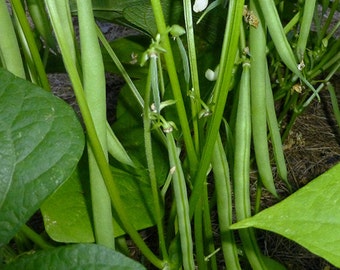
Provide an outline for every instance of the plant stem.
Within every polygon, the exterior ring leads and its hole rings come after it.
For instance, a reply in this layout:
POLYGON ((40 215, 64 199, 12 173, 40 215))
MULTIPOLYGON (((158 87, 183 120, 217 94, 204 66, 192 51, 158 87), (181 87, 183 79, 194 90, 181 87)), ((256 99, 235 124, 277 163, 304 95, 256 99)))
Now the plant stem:
POLYGON ((34 231, 29 227, 27 225, 23 225, 21 229, 21 232, 28 238, 32 241, 38 246, 43 249, 47 249, 55 247, 54 246, 50 244, 42 237, 34 231))
POLYGON ((123 77, 140 105, 143 109, 144 105, 144 102, 142 97, 127 72, 115 53, 99 28, 98 26, 96 29, 97 30, 97 34, 101 42, 120 72, 123 77))
POLYGON ((151 117, 150 106, 150 99, 152 83, 151 83, 154 72, 157 72, 156 56, 151 56, 149 68, 149 72, 145 89, 144 107, 143 114, 144 131, 145 153, 147 162, 147 166, 149 174, 152 193, 154 203, 153 203, 155 210, 155 217, 158 231, 159 245, 164 259, 168 260, 167 250, 165 243, 163 223, 161 207, 159 189, 158 191, 157 179, 154 162, 152 149, 151 128, 151 122, 150 115, 151 117))
POLYGON ((28 22, 26 15, 20 0, 11 0, 14 11, 19 22, 26 40, 23 41, 23 43, 27 43, 29 50, 30 51, 26 53, 32 58, 33 63, 34 64, 30 66, 35 69, 38 76, 39 77, 34 79, 47 91, 51 91, 50 87, 49 82, 46 75, 44 66, 39 53, 33 34, 28 22))
POLYGON ((183 98, 174 60, 167 29, 160 1, 158 0, 151 0, 152 7, 155 18, 158 31, 161 36, 162 47, 167 51, 164 55, 165 61, 171 84, 174 97, 176 101, 176 106, 178 115, 182 130, 185 146, 187 151, 186 152, 188 156, 191 171, 194 172, 198 162, 194 145, 191 137, 191 133, 186 111, 185 108, 183 98))
POLYGON ((194 138, 196 151, 198 154, 200 150, 199 133, 199 128, 198 115, 201 109, 200 100, 200 92, 198 71, 197 62, 195 42, 193 22, 192 13, 192 5, 191 0, 183 0, 184 14, 186 29, 188 48, 188 52, 189 58, 192 87, 193 96, 191 110, 192 108, 192 115, 194 131, 194 138))
POLYGON ((213 99, 216 101, 213 114, 208 125, 208 128, 206 140, 202 153, 202 157, 199 164, 198 170, 195 176, 194 188, 190 198, 190 216, 192 216, 196 204, 200 197, 203 186, 210 163, 214 147, 219 130, 225 106, 229 88, 232 77, 232 72, 238 48, 239 35, 243 9, 244 7, 244 1, 231 0, 229 2, 229 6, 222 52, 220 66, 220 72, 215 87, 215 92, 216 98, 213 99))

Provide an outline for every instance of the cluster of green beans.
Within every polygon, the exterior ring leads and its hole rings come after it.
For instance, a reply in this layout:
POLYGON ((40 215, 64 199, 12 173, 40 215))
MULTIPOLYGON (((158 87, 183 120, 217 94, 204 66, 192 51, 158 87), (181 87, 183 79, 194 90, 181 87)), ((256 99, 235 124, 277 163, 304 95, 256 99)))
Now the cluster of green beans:
MULTIPOLYGON (((235 207, 237 220, 242 220, 252 216, 250 197, 250 184, 249 180, 251 141, 252 137, 254 147, 255 155, 260 181, 274 196, 278 196, 275 188, 268 145, 268 128, 270 133, 270 137, 272 142, 274 155, 280 177, 287 182, 287 173, 282 146, 281 138, 275 112, 274 102, 268 70, 266 51, 267 40, 266 35, 266 26, 257 2, 255 1, 250 1, 249 14, 254 17, 250 19, 256 22, 250 29, 249 38, 249 49, 250 61, 243 57, 242 73, 239 86, 234 138, 235 142, 233 175, 234 179, 235 207)), ((245 253, 253 269, 270 269, 267 258, 263 256, 257 243, 254 229, 248 228, 239 231, 245 253)), ((245 46, 245 37, 241 34, 241 46, 245 46)))

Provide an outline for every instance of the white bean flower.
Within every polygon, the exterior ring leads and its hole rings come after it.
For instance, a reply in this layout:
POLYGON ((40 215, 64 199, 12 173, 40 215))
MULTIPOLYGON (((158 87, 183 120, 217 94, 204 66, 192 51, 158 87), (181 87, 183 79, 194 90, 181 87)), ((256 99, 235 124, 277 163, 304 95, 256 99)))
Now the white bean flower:
POLYGON ((205 10, 208 5, 208 0, 195 0, 195 2, 193 6, 193 11, 197 13, 202 11, 205 10))

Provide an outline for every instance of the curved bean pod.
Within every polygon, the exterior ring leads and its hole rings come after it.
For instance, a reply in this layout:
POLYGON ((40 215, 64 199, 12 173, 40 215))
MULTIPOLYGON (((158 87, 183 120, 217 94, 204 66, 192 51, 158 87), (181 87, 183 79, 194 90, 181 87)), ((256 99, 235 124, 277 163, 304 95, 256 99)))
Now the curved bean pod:
POLYGON ((272 144, 273 148, 273 152, 276 163, 278 174, 283 181, 285 182, 289 189, 291 189, 290 185, 288 181, 287 170, 282 146, 282 142, 279 127, 276 116, 274 102, 269 74, 267 68, 266 73, 266 106, 267 122, 270 134, 272 144))
POLYGON ((276 189, 275 189, 271 166, 270 161, 267 136, 266 102, 266 72, 267 68, 266 49, 266 41, 265 28, 263 25, 263 20, 257 11, 255 5, 252 5, 252 13, 258 18, 259 23, 257 28, 253 27, 250 28, 250 33, 249 42, 251 58, 251 67, 250 71, 251 81, 251 107, 252 127, 254 148, 256 161, 260 177, 263 184, 267 190, 277 197, 276 189))
POLYGON ((321 100, 319 96, 316 92, 314 88, 310 83, 303 75, 298 68, 293 51, 285 35, 283 27, 281 23, 279 15, 276 8, 274 0, 257 0, 260 6, 262 13, 266 15, 264 18, 270 34, 279 55, 282 60, 289 69, 295 74, 312 90, 319 100, 321 100))

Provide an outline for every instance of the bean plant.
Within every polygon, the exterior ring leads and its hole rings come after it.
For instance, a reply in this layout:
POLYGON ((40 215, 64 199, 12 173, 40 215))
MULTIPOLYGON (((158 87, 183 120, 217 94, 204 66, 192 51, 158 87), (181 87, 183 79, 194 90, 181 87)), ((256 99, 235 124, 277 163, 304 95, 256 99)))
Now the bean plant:
POLYGON ((284 1, 272 0, 119 0, 115 1, 79 0, 0 0, 0 186, 0 230, 2 269, 184 269, 286 269, 284 263, 264 255, 256 228, 271 231, 293 240, 339 268, 339 195, 339 164, 297 191, 289 182, 283 146, 296 119, 314 100, 320 101, 320 91, 329 91, 335 117, 340 125, 340 115, 332 79, 340 68, 339 16, 339 0, 284 1), (48 74, 67 73, 80 111, 78 116, 71 106, 54 95, 48 74), (113 123, 107 121, 107 74, 119 75, 125 81, 117 96, 117 107, 113 123), (98 23, 111 22, 135 29, 136 35, 108 41, 98 23), (267 192, 278 203, 265 209, 261 205, 262 192, 267 192), (43 230, 38 231, 28 220, 42 215, 43 230), (282 181, 291 195, 285 199, 276 187, 282 181), (256 179, 249 178, 252 171, 256 179))

